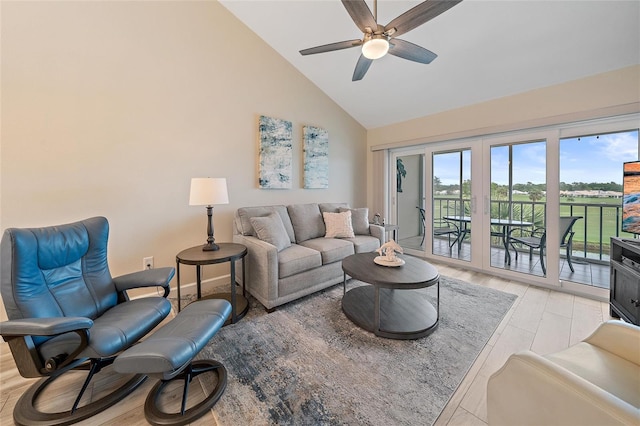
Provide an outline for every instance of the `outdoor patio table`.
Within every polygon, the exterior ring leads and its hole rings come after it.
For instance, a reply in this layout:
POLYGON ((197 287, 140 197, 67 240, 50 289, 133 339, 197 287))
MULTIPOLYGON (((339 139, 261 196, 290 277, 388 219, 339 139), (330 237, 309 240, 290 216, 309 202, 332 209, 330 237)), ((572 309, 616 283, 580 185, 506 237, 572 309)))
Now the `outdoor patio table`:
MULTIPOLYGON (((491 225, 497 226, 501 226, 501 232, 492 233, 492 236, 497 236, 501 237, 505 251, 505 263, 510 265, 511 258, 508 246, 508 237, 511 227, 528 227, 533 226, 533 222, 519 221, 520 220, 505 219, 491 218, 491 225)), ((459 246, 470 231, 467 224, 471 223, 471 217, 467 216, 444 216, 443 218, 447 220, 460 222, 461 226, 461 231, 458 237, 458 244, 459 246)))

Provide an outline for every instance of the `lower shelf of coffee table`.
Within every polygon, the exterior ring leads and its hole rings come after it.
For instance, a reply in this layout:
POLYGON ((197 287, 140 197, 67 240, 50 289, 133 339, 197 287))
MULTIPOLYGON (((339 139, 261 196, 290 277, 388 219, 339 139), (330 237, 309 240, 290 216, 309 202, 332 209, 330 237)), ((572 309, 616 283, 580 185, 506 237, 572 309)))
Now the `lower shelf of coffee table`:
POLYGON ((375 287, 371 285, 365 285, 349 290, 342 299, 342 308, 346 316, 358 326, 379 336, 395 339, 415 339, 426 336, 432 332, 437 327, 439 318, 438 312, 427 296, 428 289, 410 290, 388 289, 380 288, 380 329, 375 328, 375 287))

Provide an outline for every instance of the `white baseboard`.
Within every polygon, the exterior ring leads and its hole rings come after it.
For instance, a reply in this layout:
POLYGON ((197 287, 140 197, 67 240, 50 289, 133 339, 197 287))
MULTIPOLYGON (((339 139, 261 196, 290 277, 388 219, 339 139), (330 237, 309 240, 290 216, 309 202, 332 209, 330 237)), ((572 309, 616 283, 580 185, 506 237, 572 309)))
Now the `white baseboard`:
MULTIPOLYGON (((204 280, 201 283, 201 293, 206 294, 209 288, 219 287, 227 284, 230 292, 230 274, 228 274, 204 280)), ((195 295, 197 291, 197 287, 196 282, 192 282, 188 283, 181 283, 180 288, 180 293, 182 299, 186 296, 195 295)), ((131 296, 132 299, 159 295, 163 295, 161 289, 149 289, 148 291, 131 296)), ((173 297, 177 298, 177 282, 171 286, 169 297, 173 297)))

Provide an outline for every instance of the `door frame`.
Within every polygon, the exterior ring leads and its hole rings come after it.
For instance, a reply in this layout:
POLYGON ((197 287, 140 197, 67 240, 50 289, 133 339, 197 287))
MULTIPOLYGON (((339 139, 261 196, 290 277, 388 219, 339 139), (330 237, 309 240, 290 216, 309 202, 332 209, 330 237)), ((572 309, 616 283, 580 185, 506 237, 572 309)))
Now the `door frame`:
MULTIPOLYGON (((423 155, 422 166, 423 174, 425 177, 427 172, 426 169, 427 167, 424 155, 425 153, 425 148, 414 148, 411 149, 395 150, 390 153, 389 160, 390 195, 389 206, 389 223, 399 225, 398 209, 397 176, 396 170, 397 168, 397 161, 400 157, 404 157, 414 155, 423 155)), ((423 175, 422 194, 419 196, 421 204, 424 205, 426 196, 425 180, 423 175)), ((410 252, 415 252, 412 254, 422 255, 422 251, 409 249, 410 252)), ((400 229, 398 229, 398 235, 400 235, 400 229)), ((425 235, 427 231, 425 228, 425 235)))

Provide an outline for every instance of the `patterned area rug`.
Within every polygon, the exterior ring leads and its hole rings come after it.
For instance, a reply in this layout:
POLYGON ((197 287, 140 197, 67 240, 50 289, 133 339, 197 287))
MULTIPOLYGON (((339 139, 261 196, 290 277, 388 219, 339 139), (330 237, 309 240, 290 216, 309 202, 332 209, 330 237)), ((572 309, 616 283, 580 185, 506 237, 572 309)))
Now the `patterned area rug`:
MULTIPOLYGON (((223 328, 203 350, 197 358, 212 358, 223 362, 229 373, 227 390, 213 409, 219 425, 247 424, 256 425, 314 425, 353 424, 376 425, 411 424, 433 424, 517 296, 441 276, 440 324, 432 334, 421 339, 405 341, 380 338, 355 326, 341 310, 342 285, 337 286, 285 305, 268 315, 262 306, 253 299, 247 316, 237 323, 223 328)), ((363 284, 352 280, 347 288, 363 284)), ((435 296, 435 288, 424 290, 435 296)))

